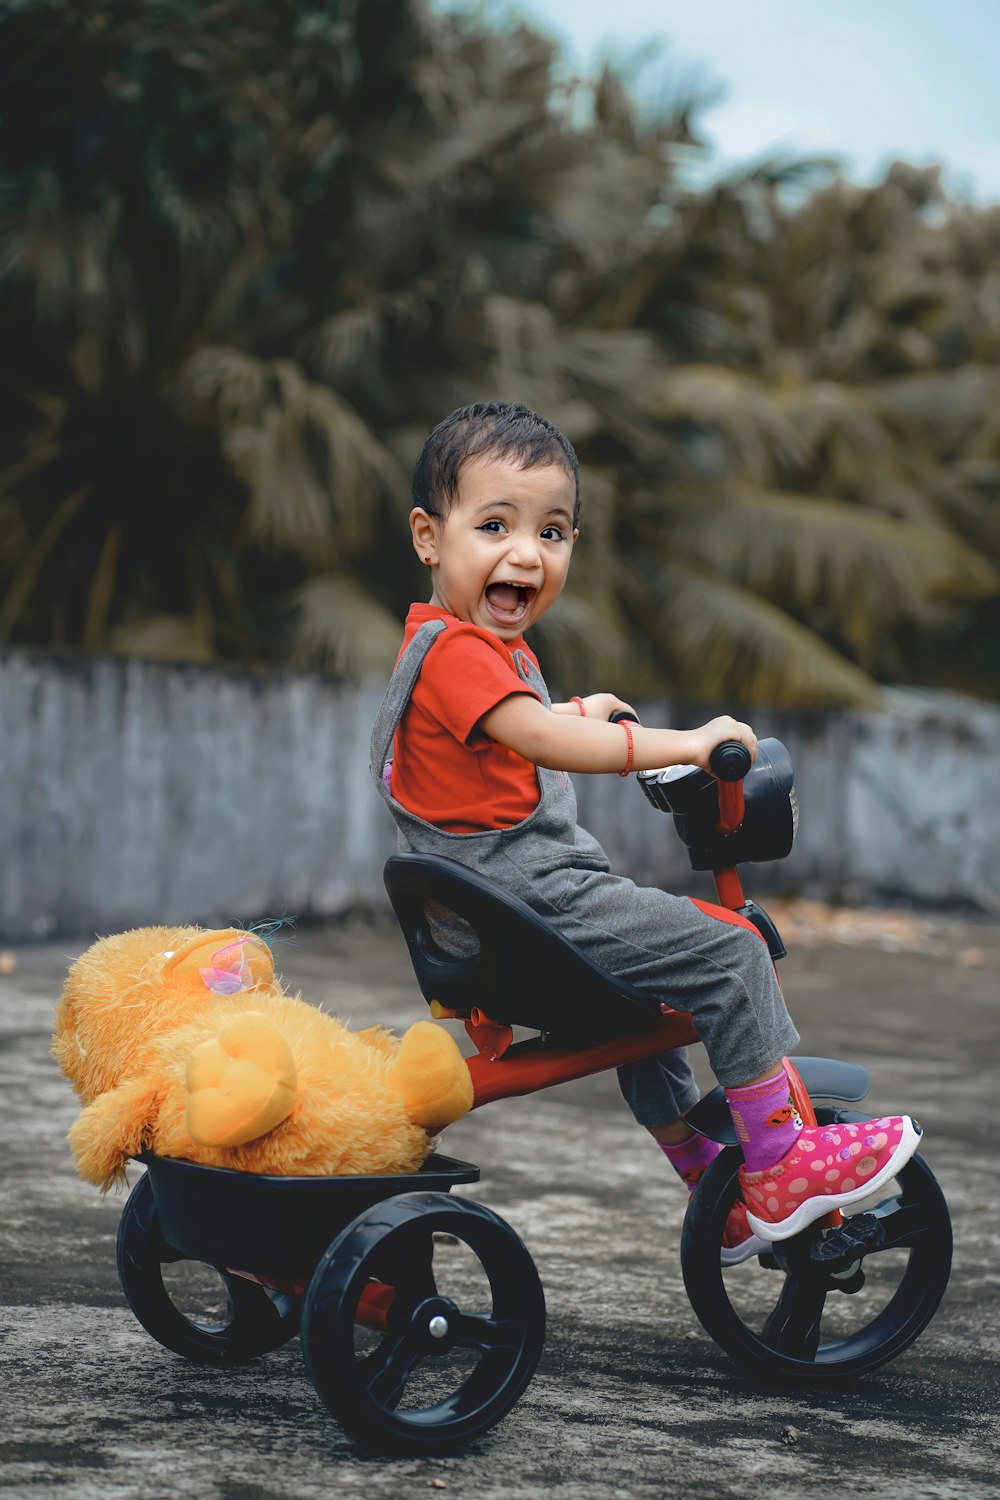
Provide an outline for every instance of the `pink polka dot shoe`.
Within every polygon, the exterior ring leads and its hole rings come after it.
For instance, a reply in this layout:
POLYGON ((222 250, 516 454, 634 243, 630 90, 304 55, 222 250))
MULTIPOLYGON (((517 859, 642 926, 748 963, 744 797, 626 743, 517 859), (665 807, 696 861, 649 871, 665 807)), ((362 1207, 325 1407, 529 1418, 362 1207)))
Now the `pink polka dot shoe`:
POLYGON ((747 1208, 747 1223, 754 1234, 769 1242, 788 1239, 828 1212, 865 1199, 891 1179, 916 1152, 922 1130, 909 1116, 885 1117, 858 1124, 835 1124, 804 1127, 785 1156, 771 1167, 750 1173, 740 1168, 740 1189, 747 1208))
POLYGON ((769 1242, 754 1233, 747 1222, 748 1217, 745 1205, 738 1200, 729 1212, 723 1235, 721 1250, 721 1263, 724 1267, 738 1265, 755 1256, 766 1253, 769 1248, 769 1242))

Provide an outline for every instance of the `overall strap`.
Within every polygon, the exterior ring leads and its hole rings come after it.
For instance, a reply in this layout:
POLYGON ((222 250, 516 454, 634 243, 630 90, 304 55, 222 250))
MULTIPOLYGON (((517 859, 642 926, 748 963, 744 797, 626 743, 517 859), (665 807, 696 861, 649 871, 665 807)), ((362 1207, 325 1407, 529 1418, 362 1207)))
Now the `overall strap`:
POLYGON ((384 796, 383 769, 390 756, 396 729, 408 703, 425 658, 440 632, 448 628, 443 620, 429 620, 419 627, 401 657, 391 677, 374 723, 371 738, 370 774, 384 796))

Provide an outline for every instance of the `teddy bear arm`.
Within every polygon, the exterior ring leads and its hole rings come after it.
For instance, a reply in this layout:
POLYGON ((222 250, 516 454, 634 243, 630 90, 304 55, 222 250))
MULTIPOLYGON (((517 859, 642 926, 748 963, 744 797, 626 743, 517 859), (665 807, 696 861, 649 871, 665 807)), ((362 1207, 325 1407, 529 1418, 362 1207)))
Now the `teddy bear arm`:
POLYGON ((271 1017, 253 1010, 236 1015, 193 1051, 186 1066, 187 1126, 193 1139, 200 1145, 214 1147, 236 1147, 267 1134, 290 1115, 297 1103, 297 1071, 289 1044, 281 1029, 271 1017))
POLYGON ((389 1068, 390 1081, 402 1095, 410 1119, 428 1129, 440 1129, 465 1115, 472 1107, 474 1095, 469 1069, 453 1038, 439 1026, 427 1021, 420 1021, 411 1026, 402 1037, 396 1056, 389 1068))
POLYGON ((69 1131, 68 1139, 80 1177, 105 1191, 125 1181, 125 1168, 129 1159, 139 1154, 145 1147, 157 1112, 160 1085, 155 1079, 141 1079, 125 1083, 100 1095, 84 1108, 69 1131))

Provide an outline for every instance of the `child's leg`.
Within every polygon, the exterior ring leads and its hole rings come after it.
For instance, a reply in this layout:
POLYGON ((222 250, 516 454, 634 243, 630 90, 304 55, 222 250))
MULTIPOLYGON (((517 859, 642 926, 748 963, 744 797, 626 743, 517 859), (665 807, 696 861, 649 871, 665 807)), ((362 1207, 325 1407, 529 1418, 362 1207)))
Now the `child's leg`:
MULTIPOLYGON (((677 1122, 698 1099, 698 1088, 689 1062, 686 1048, 677 1048, 617 1069, 619 1084, 623 1096, 637 1122, 651 1130, 677 1122)), ((682 1126, 681 1135, 690 1133, 682 1126)))
MULTIPOLYGON (((916 1151, 920 1131, 908 1117, 888 1117, 849 1127, 804 1127, 791 1108, 787 1080, 779 1059, 792 1050, 799 1037, 788 1015, 767 947, 757 931, 726 914, 719 918, 692 905, 684 952, 662 955, 670 985, 662 990, 674 1006, 692 1014, 717 1079, 723 1084, 746 1159, 741 1177, 751 1231, 769 1241, 789 1237, 835 1208, 859 1201, 892 1177, 916 1151)), ((633 983, 643 983, 645 964, 628 974, 633 983)), ((641 1124, 669 1124, 643 1117, 641 1124)))
MULTIPOLYGON (((800 1037, 789 1017, 766 943, 753 925, 727 912, 723 921, 684 898, 667 898, 662 942, 653 930, 634 935, 627 946, 628 966, 615 969, 633 984, 658 994, 674 1009, 691 1014, 715 1074, 724 1086, 741 1084, 774 1071, 776 1061, 793 1050, 800 1037)), ((639 1115, 640 1123, 655 1123, 644 1115, 639 1115)))
POLYGON ((798 1040, 788 1017, 768 950, 758 934, 726 920, 717 925, 728 932, 731 963, 729 991, 733 1005, 728 1025, 720 1025, 719 1007, 709 1002, 690 1007, 714 1072, 724 1088, 746 1159, 740 1180, 752 1232, 768 1241, 788 1238, 832 1210, 861 1200, 893 1177, 916 1150, 920 1133, 909 1117, 887 1117, 854 1126, 804 1128, 791 1103, 787 1079, 779 1058, 792 1048, 778 1041, 784 1034, 798 1040))
POLYGON ((618 1069, 619 1085, 623 1096, 637 1122, 645 1127, 657 1142, 679 1175, 693 1188, 702 1172, 718 1152, 718 1146, 693 1132, 684 1122, 683 1116, 697 1100, 698 1090, 685 1048, 677 1048, 618 1069))
MULTIPOLYGON (((554 892, 553 907, 567 936, 602 967, 659 996, 677 1010, 691 1014, 716 1077, 729 1094, 778 1078, 781 1057, 792 1052, 799 1038, 788 1015, 766 943, 755 927, 739 914, 682 898, 608 874, 589 872, 584 879, 554 892)), ((770 1143, 766 1177, 744 1169, 751 1228, 769 1241, 787 1237, 839 1205, 857 1201, 892 1176, 915 1151, 920 1132, 906 1116, 803 1135, 801 1155, 812 1156, 806 1171, 793 1146, 787 1158, 770 1143), (861 1153, 858 1173, 846 1172, 845 1163, 861 1153)), ((648 1126, 669 1126, 679 1115, 654 1115, 643 1108, 636 1118, 648 1126)), ((749 1132, 758 1136, 774 1128, 765 1123, 749 1132)), ((787 1086, 778 1107, 787 1106, 787 1086)))
MULTIPOLYGON (((697 1086, 684 1047, 620 1068, 618 1074, 621 1091, 634 1116, 650 1132, 690 1193, 721 1149, 717 1143, 699 1135, 684 1123, 683 1116, 698 1098, 697 1086)), ((736 1264, 764 1251, 766 1245, 749 1227, 745 1208, 739 1203, 730 1214, 722 1239, 721 1257, 724 1264, 736 1264)))

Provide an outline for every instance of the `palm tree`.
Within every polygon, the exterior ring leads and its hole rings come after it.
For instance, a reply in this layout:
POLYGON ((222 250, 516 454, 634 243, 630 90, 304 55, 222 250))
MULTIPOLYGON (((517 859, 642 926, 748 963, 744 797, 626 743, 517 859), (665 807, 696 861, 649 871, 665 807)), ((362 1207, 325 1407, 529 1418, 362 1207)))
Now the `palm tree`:
MULTIPOLYGON (((916 274, 922 257, 946 258, 952 302, 972 299, 975 287, 940 239, 972 216, 943 201, 934 175, 897 166, 879 187, 866 191, 837 180, 802 197, 803 176, 829 174, 829 164, 769 162, 680 200, 657 241, 602 288, 596 314, 605 325, 648 329, 660 353, 650 407, 687 456, 688 473, 653 486, 637 532, 624 545, 644 583, 634 594, 638 622, 646 632, 667 632, 678 652, 672 675, 699 694, 786 702, 865 701, 874 678, 900 679, 924 657, 925 642, 908 653, 921 625, 951 628, 964 605, 996 595, 998 547, 986 548, 987 511, 921 420, 906 421, 907 400, 917 402, 915 363, 922 371, 943 357, 921 328, 917 307, 933 326, 949 327, 942 303, 943 278, 916 274)), ((967 397, 993 386, 963 369, 948 371, 955 406, 968 413, 967 397)))
MULTIPOLYGON (((934 598, 983 593, 993 575, 960 541, 978 522, 972 486, 938 456, 933 481, 909 438, 900 370, 885 363, 911 326, 882 300, 878 267, 917 243, 918 212, 885 196, 866 209, 837 185, 786 212, 778 189, 803 172, 795 163, 695 194, 679 189, 674 156, 692 143, 693 100, 640 122, 621 74, 609 65, 594 82, 555 83, 553 47, 522 25, 499 35, 480 19, 431 18, 420 0, 110 0, 98 12, 61 0, 17 0, 0 23, 0 160, 3 164, 0 289, 9 444, 0 450, 0 638, 187 656, 289 660, 351 675, 384 670, 397 648, 400 614, 420 582, 405 546, 406 475, 424 431, 454 404, 503 394, 542 408, 576 443, 585 467, 586 521, 571 591, 541 629, 543 655, 564 683, 601 678, 627 692, 722 693, 785 702, 864 701, 892 661, 884 642, 934 598)), ((968 250, 956 242, 948 270, 954 306, 969 295, 968 250)))
MULTIPOLYGON (((286 269, 300 225, 291 185, 308 201, 306 137, 364 67, 364 30, 350 6, 135 0, 114 0, 99 9, 25 1, 8 12, 4 22, 2 310, 5 326, 7 407, 17 418, 3 476, 4 508, 10 519, 0 636, 185 655, 268 654, 282 631, 277 601, 301 578, 301 554, 323 562, 334 554, 337 528, 356 546, 371 518, 347 500, 399 487, 396 467, 366 426, 332 388, 312 383, 282 348, 301 297, 286 269)), ((408 7, 375 3, 364 14, 387 8, 391 25, 408 7)))
MULTIPOLYGON (((493 33, 455 20, 431 25, 421 5, 395 0, 297 5, 218 0, 208 11, 185 1, 115 0, 98 16, 62 1, 23 0, 4 22, 5 194, 1 303, 12 352, 5 374, 15 436, 2 477, 8 526, 0 636, 196 656, 239 653, 321 663, 344 673, 383 667, 396 647, 399 609, 415 582, 404 549, 384 546, 386 533, 405 524, 407 463, 424 428, 455 403, 507 384, 580 434, 596 423, 595 407, 576 394, 609 390, 598 333, 562 337, 552 302, 557 280, 613 254, 603 209, 616 201, 629 216, 647 191, 621 143, 574 129, 552 102, 552 46, 522 28, 499 51, 493 33)), ((624 388, 645 357, 641 339, 606 338, 624 388)))

